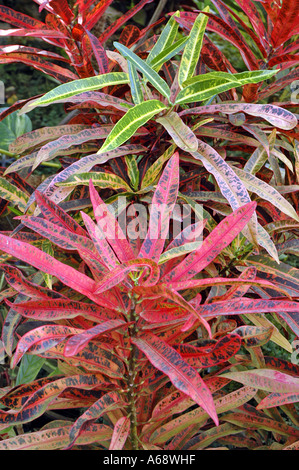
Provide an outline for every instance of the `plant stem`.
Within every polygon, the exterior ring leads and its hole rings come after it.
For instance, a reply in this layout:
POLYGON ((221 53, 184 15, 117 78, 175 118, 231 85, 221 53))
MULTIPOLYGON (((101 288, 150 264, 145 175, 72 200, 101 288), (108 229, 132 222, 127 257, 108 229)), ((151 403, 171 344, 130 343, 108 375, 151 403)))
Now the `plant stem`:
MULTIPOLYGON (((138 450, 139 446, 137 428, 137 421, 136 404, 135 402, 136 396, 135 392, 136 384, 135 380, 136 376, 136 346, 133 344, 131 344, 129 360, 128 361, 128 376, 127 380, 128 394, 129 411, 130 421, 130 437, 133 450, 138 450)), ((135 310, 136 303, 134 298, 132 298, 132 303, 130 311, 130 322, 134 322, 129 330, 130 337, 133 338, 136 336, 137 332, 136 324, 137 318, 135 310)))

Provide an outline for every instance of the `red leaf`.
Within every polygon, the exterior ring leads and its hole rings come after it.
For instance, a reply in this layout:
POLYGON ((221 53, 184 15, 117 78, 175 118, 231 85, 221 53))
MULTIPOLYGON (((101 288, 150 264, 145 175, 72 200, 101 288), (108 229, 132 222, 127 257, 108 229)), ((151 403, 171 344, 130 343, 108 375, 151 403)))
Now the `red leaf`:
MULTIPOLYGON (((26 352, 33 346, 42 341, 48 340, 55 340, 55 344, 63 340, 68 336, 81 332, 83 330, 60 325, 46 325, 34 329, 25 334, 20 340, 17 345, 15 353, 13 359, 12 363, 12 367, 15 367, 26 352)), ((51 341, 50 346, 51 348, 51 341)))
POLYGON ((176 349, 181 355, 185 361, 193 367, 198 368, 203 368, 212 367, 227 361, 235 355, 239 350, 241 346, 241 338, 235 334, 227 335, 222 338, 216 343, 211 346, 209 351, 205 351, 205 348, 197 347, 186 344, 179 345, 176 349))
POLYGON ((23 275, 21 271, 14 267, 9 265, 1 264, 0 269, 4 271, 5 279, 7 283, 11 286, 18 292, 24 295, 38 299, 54 299, 63 298, 63 295, 50 289, 42 287, 37 284, 31 282, 23 275))
POLYGON ((95 322, 106 321, 118 318, 118 316, 115 312, 91 303, 80 302, 62 298, 63 299, 54 299, 52 300, 48 299, 40 301, 32 300, 13 304, 6 300, 7 303, 12 309, 26 318, 32 318, 36 320, 58 321, 61 320, 74 318, 80 316, 95 322))
POLYGON ((105 394, 82 414, 75 422, 72 427, 70 433, 70 443, 66 449, 66 450, 71 448, 81 433, 85 424, 89 422, 99 418, 110 411, 117 409, 122 408, 125 404, 122 397, 119 393, 113 391, 105 394))
POLYGON ((95 57, 98 65, 99 70, 99 74, 104 74, 109 72, 109 63, 107 55, 105 50, 101 43, 92 33, 87 30, 89 29, 84 28, 89 40, 95 57))
POLYGON ((121 228, 116 219, 109 210, 108 208, 97 192, 91 181, 89 186, 90 190, 90 195, 93 207, 95 217, 98 224, 101 228, 105 223, 107 238, 107 240, 118 257, 121 262, 124 262, 134 258, 134 253, 121 228))
POLYGON ((44 23, 29 16, 19 12, 13 10, 4 5, 0 5, 0 17, 1 21, 6 22, 11 25, 18 27, 31 29, 35 28, 40 30, 45 27, 44 23))
POLYGON ((74 335, 65 343, 64 351, 64 355, 67 357, 72 356, 76 354, 84 348, 89 341, 98 336, 104 333, 108 333, 115 330, 128 325, 128 324, 121 320, 109 320, 104 322, 89 329, 74 335))
POLYGON ((119 38, 119 42, 124 45, 128 47, 129 47, 139 39, 140 35, 140 31, 138 27, 134 25, 127 25, 122 31, 119 38))
POLYGON ((283 0, 276 22, 274 23, 271 38, 274 48, 281 44, 285 43, 294 33, 294 28, 298 27, 298 20, 299 0, 283 0))
POLYGON ((44 216, 48 221, 52 223, 60 226, 80 236, 86 237, 87 233, 82 227, 59 206, 52 201, 45 195, 37 190, 35 192, 35 197, 39 208, 44 216))
POLYGON ((229 245, 234 238, 241 232, 250 219, 256 207, 256 202, 251 202, 238 209, 221 221, 218 225, 204 241, 200 247, 192 253, 187 256, 182 262, 163 278, 163 282, 171 282, 185 280, 192 278, 193 276, 201 271, 212 262, 215 258, 225 247, 229 245))
POLYGON ((100 42, 105 43, 113 34, 116 31, 126 22, 131 18, 139 11, 148 3, 150 3, 154 0, 142 0, 126 13, 123 15, 108 27, 105 31, 105 32, 100 35, 99 40, 100 42))
POLYGON ((57 14, 66 24, 70 24, 73 18, 74 18, 74 14, 68 5, 67 0, 49 0, 49 4, 53 9, 56 15, 57 14))
POLYGON ((69 70, 55 64, 50 63, 41 57, 37 55, 28 54, 22 53, 10 53, 8 54, 0 54, 0 63, 6 63, 21 62, 25 64, 30 65, 39 70, 55 78, 63 83, 78 79, 78 76, 69 70))
POLYGON ((167 237, 169 226, 170 215, 173 210, 177 199, 179 184, 179 155, 177 151, 171 158, 167 164, 161 176, 152 199, 152 204, 150 213, 149 228, 140 250, 138 257, 150 259, 158 262, 164 247, 166 237, 167 237))
MULTIPOLYGON (((96 288, 95 293, 100 294, 105 291, 123 282, 128 274, 133 271, 138 271, 144 267, 149 269, 150 273, 146 280, 144 282, 140 277, 138 284, 142 286, 142 288, 155 285, 158 281, 160 276, 160 269, 156 263, 149 259, 134 259, 115 267, 110 273, 103 276, 103 279, 99 281, 96 288)), ((146 273, 147 272, 142 272, 142 278, 146 273)))
POLYGON ((125 444, 125 443, 130 431, 130 418, 125 416, 117 420, 113 432, 109 448, 109 450, 122 450, 125 444))
POLYGON ((132 338, 132 342, 145 354, 150 362, 158 369, 168 376, 175 387, 188 395, 211 416, 217 426, 218 420, 211 392, 195 369, 188 365, 182 358, 179 353, 163 341, 151 333, 144 333, 136 338, 132 338))
POLYGON ((98 2, 95 6, 86 16, 85 22, 84 23, 84 27, 90 31, 104 14, 106 10, 112 2, 114 0, 103 0, 99 2, 98 2))

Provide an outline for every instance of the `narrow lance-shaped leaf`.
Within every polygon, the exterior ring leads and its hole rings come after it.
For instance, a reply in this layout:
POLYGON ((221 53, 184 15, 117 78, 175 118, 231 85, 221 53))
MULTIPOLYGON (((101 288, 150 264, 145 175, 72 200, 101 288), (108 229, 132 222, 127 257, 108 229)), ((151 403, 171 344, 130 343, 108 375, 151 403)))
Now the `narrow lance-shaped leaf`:
POLYGON ((156 119, 167 131, 172 138, 176 145, 183 150, 188 152, 196 152, 198 148, 198 141, 195 135, 190 128, 190 127, 185 124, 180 117, 176 112, 172 112, 162 117, 156 119))
POLYGON ((128 140, 133 136, 137 129, 147 122, 160 112, 166 109, 166 107, 160 100, 149 100, 141 103, 128 110, 126 114, 117 122, 108 136, 98 153, 101 154, 115 149, 128 140))
POLYGON ((134 253, 121 228, 116 218, 110 211, 108 207, 100 197, 91 181, 90 184, 90 195, 93 207, 95 217, 97 224, 102 228, 104 223, 106 227, 107 240, 121 262, 124 262, 134 258, 134 253))
POLYGON ((132 62, 133 64, 156 89, 158 91, 165 97, 169 100, 170 94, 170 90, 167 84, 146 62, 141 59, 133 52, 125 46, 119 43, 115 42, 114 41, 114 45, 119 52, 126 58, 132 62))
POLYGON ((82 332, 75 333, 71 338, 66 341, 64 349, 64 354, 66 357, 75 355, 82 349, 84 348, 86 344, 94 338, 104 333, 107 333, 119 328, 128 325, 124 321, 116 319, 117 320, 109 320, 102 323, 82 332))
POLYGON ((268 184, 248 172, 235 167, 234 170, 236 174, 240 177, 244 184, 250 192, 253 192, 264 199, 268 201, 283 212, 299 222, 299 218, 296 212, 289 202, 274 188, 268 184))
POLYGON ((109 449, 114 451, 117 450, 122 450, 125 444, 125 443, 130 431, 130 421, 129 417, 124 416, 117 421, 114 428, 113 433, 110 444, 109 449))
MULTIPOLYGON (((178 77, 178 84, 182 87, 184 82, 194 74, 198 60, 200 55, 202 44, 205 31, 208 21, 208 17, 204 14, 200 13, 195 20, 192 28, 189 34, 189 39, 186 45, 181 59, 178 77)), ((205 13, 209 11, 209 6, 204 9, 205 13)))
POLYGON ((105 394, 90 407, 76 420, 71 429, 70 434, 70 443, 66 449, 68 449, 73 446, 73 445, 83 430, 83 426, 89 422, 99 418, 110 411, 121 408, 125 405, 124 401, 121 395, 117 392, 112 391, 105 394))
POLYGON ((146 63, 153 67, 153 62, 157 57, 159 55, 167 48, 171 46, 177 34, 178 30, 178 24, 174 17, 180 16, 180 11, 176 11, 171 17, 163 28, 161 33, 157 41, 151 49, 147 57, 146 63))
POLYGON ((122 72, 114 72, 105 74, 73 81, 69 83, 61 85, 48 92, 42 97, 36 100, 30 102, 22 109, 21 113, 25 113, 39 106, 47 106, 60 100, 65 99, 83 92, 95 90, 108 86, 128 83, 129 79, 128 75, 122 72))
POLYGON ((135 105, 137 105, 143 102, 144 98, 141 85, 140 80, 138 76, 136 68, 134 64, 128 60, 128 70, 130 82, 130 89, 133 101, 135 105))
POLYGON ((82 332, 82 329, 73 328, 61 325, 45 325, 34 329, 30 331, 23 336, 18 343, 13 359, 12 363, 12 367, 16 366, 22 357, 31 347, 40 342, 46 340, 54 340, 58 342, 64 340, 67 336, 82 332))
POLYGON ((253 386, 259 389, 273 392, 286 393, 299 393, 299 378, 277 371, 267 369, 263 368, 264 369, 259 369, 237 372, 232 372, 226 373, 222 375, 224 378, 228 378, 247 385, 253 386))
POLYGON ((177 352, 166 343, 151 333, 145 333, 131 340, 147 357, 150 362, 157 368, 168 376, 175 387, 182 391, 192 398, 197 403, 209 414, 217 426, 218 424, 218 419, 210 390, 201 378, 197 371, 187 364, 177 352))
POLYGON ((75 187, 79 185, 83 185, 88 186, 91 179, 94 186, 104 189, 105 188, 118 189, 122 189, 126 191, 131 192, 132 191, 129 185, 123 179, 116 175, 111 173, 99 172, 91 172, 87 173, 83 173, 77 174, 71 176, 63 182, 55 184, 58 187, 75 187))
POLYGON ((24 211, 29 198, 29 197, 25 192, 21 190, 16 186, 11 183, 4 178, 0 176, 0 197, 12 203, 17 205, 21 211, 24 211))
POLYGON ((211 263, 222 250, 231 243, 231 242, 249 221, 256 207, 256 202, 251 202, 236 210, 222 221, 219 224, 203 242, 200 248, 193 253, 189 254, 182 262, 163 278, 163 282, 183 281, 191 278, 202 270, 211 263))
POLYGON ((141 247, 138 257, 152 259, 157 262, 158 262, 163 249, 168 232, 170 216, 176 202, 178 192, 179 180, 179 154, 175 153, 168 162, 161 176, 153 197, 150 215, 148 231, 141 247))

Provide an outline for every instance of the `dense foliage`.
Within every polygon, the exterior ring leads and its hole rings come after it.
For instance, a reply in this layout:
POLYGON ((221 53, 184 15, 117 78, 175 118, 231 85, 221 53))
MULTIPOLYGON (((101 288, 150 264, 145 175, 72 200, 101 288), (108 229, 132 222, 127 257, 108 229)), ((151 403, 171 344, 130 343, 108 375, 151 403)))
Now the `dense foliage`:
POLYGON ((17 101, 0 114, 1 123, 12 128, 15 120, 20 128, 2 151, 14 160, 0 175, 1 215, 14 215, 14 229, 0 233, 1 315, 0 449, 56 449, 197 450, 209 448, 298 449, 299 437, 297 410, 299 387, 297 351, 299 331, 298 269, 289 264, 289 255, 298 255, 298 188, 299 168, 296 81, 298 73, 298 0, 269 1, 237 0, 228 4, 213 0, 200 11, 193 7, 171 12, 141 30, 129 20, 151 0, 142 0, 99 34, 94 29, 112 1, 35 0, 45 17, 44 22, 0 5, 0 19, 14 28, 3 30, 3 37, 43 37, 43 49, 15 44, 0 47, 0 63, 24 63, 49 75, 60 84, 44 94, 17 101), (20 131, 22 120, 30 126, 30 111, 38 109, 45 114, 59 105, 64 107, 65 123, 20 131), (224 53, 231 46, 241 55, 242 71, 224 53), (35 183, 34 175, 47 165, 51 170, 35 183))

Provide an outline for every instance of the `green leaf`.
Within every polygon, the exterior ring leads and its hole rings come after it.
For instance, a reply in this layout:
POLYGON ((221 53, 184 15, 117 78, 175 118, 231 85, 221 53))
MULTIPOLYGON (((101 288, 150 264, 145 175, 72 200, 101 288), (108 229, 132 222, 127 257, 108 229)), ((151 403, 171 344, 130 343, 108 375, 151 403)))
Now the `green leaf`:
POLYGON ((28 202, 29 196, 17 187, 2 177, 0 177, 0 197, 12 203, 17 205, 22 212, 25 210, 27 202, 28 202))
POLYGON ((140 127, 148 121, 155 115, 163 110, 168 109, 160 100, 148 100, 130 109, 116 124, 108 136, 102 147, 97 153, 101 153, 113 150, 128 140, 136 131, 140 127))
POLYGON ((156 58, 166 49, 171 46, 177 34, 179 25, 175 18, 180 16, 180 11, 176 11, 171 17, 163 29, 157 41, 151 50, 145 62, 153 68, 153 63, 156 58))
POLYGON ((113 42, 115 48, 126 58, 135 65, 135 66, 146 78, 156 89, 158 91, 165 97, 169 100, 170 98, 170 90, 166 82, 144 61, 138 57, 138 56, 125 46, 117 42, 113 42))
POLYGON ((53 89, 37 100, 31 101, 25 106, 22 109, 19 113, 22 114, 31 110, 39 106, 44 106, 64 100, 70 97, 87 91, 98 90, 104 87, 120 84, 124 84, 129 82, 129 78, 128 74, 121 72, 114 72, 72 81, 61 85, 53 89))
POLYGON ((139 79, 135 65, 129 61, 128 62, 128 69, 129 73, 130 85, 131 93, 134 104, 139 104, 143 102, 144 100, 141 84, 139 79))
POLYGON ((121 178, 116 175, 110 173, 100 172, 87 172, 89 173, 84 173, 72 175, 66 180, 60 183, 57 183, 56 186, 69 187, 81 185, 88 186, 91 179, 95 186, 102 188, 120 189, 124 189, 127 191, 131 191, 130 186, 121 178))
POLYGON ((47 359, 37 356, 33 355, 25 354, 22 359, 19 367, 17 376, 16 381, 16 385, 19 385, 27 383, 31 383, 37 376, 42 367, 46 360, 47 359))
POLYGON ((135 156, 133 155, 129 155, 125 156, 125 158, 126 163, 127 167, 127 172, 131 182, 131 184, 134 190, 137 191, 139 183, 139 171, 135 156))
MULTIPOLYGON (((178 82, 181 87, 185 81, 193 75, 199 58, 202 46, 203 39, 205 31, 208 21, 208 16, 200 13, 197 17, 189 34, 189 40, 184 50, 181 61, 178 76, 178 82)), ((207 12, 209 11, 209 7, 205 7, 203 11, 207 12)))
POLYGON ((175 43, 168 47, 163 49, 160 54, 159 53, 151 63, 151 67, 156 71, 158 71, 163 64, 167 61, 169 60, 177 54, 184 48, 186 43, 189 39, 187 36, 186 38, 182 38, 175 42, 175 43))
MULTIPOLYGON (((21 117, 18 112, 12 113, 0 122, 0 148, 4 150, 10 150, 10 144, 14 142, 16 138, 17 138, 26 133, 32 131, 32 125, 31 121, 29 117, 25 115, 21 117)), ((4 108, 1 108, 1 111, 4 111, 4 108)))
POLYGON ((176 97, 175 104, 182 104, 189 103, 206 100, 222 92, 227 91, 235 87, 240 86, 238 81, 233 79, 233 75, 227 78, 221 77, 216 78, 213 72, 211 77, 209 73, 195 77, 194 78, 191 83, 181 90, 176 97))

